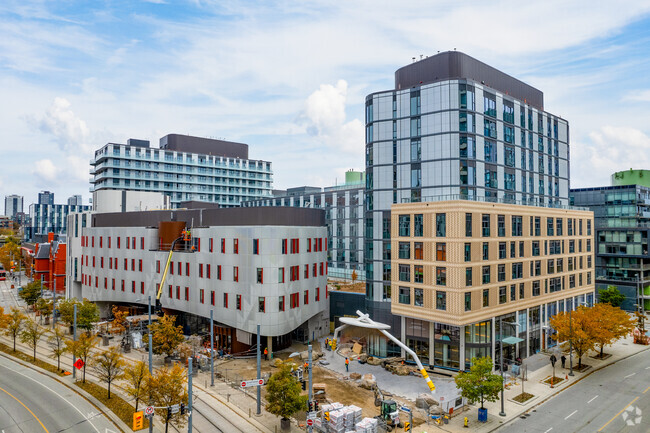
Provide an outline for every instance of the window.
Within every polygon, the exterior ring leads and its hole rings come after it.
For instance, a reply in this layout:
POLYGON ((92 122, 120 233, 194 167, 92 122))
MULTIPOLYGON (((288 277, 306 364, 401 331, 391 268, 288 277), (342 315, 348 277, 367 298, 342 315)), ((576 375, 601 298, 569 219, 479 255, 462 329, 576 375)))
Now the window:
POLYGON ((234 254, 238 254, 238 239, 233 239, 233 252, 234 254))
POLYGON ((285 311, 285 296, 280 296, 279 299, 279 311, 285 311))
POLYGON ((472 286, 472 269, 471 267, 467 267, 466 269, 465 276, 465 285, 468 286, 472 286))
POLYGON ((446 267, 436 267, 436 284, 440 286, 446 286, 446 267))
POLYGON ((410 259, 410 243, 408 242, 399 242, 398 249, 399 247, 398 255, 400 259, 410 259))
POLYGON ((265 297, 258 297, 258 311, 264 313, 265 311, 265 297))
POLYGON ((415 265, 414 268, 414 282, 417 283, 423 283, 423 266, 419 265, 415 265))
POLYGON ((541 234, 541 217, 535 217, 534 222, 534 230, 535 236, 540 236, 541 234))
POLYGON ((228 307, 228 293, 223 293, 223 307, 227 309, 228 307))
POLYGON ((498 281, 501 282, 505 281, 506 277, 505 266, 505 264, 498 264, 498 281))
POLYGON ((304 278, 307 279, 309 278, 309 264, 305 264, 304 267, 304 278))
POLYGON ((446 216, 445 212, 440 214, 436 214, 436 236, 439 237, 445 237, 446 235, 446 216))
POLYGON ((189 301, 189 287, 185 287, 185 301, 189 301))
POLYGON ((471 244, 469 243, 465 243, 464 246, 464 258, 465 262, 470 262, 471 260, 471 244))
POLYGON ((410 266, 401 264, 399 266, 399 280, 401 281, 410 282, 410 266))
POLYGON ((318 302, 319 302, 320 298, 320 288, 318 287, 316 288, 316 292, 315 301, 318 302))
POLYGON ((414 236, 418 237, 422 237, 423 235, 423 215, 421 214, 418 214, 414 215, 414 236))
POLYGON ((511 217, 512 229, 512 236, 522 236, 523 234, 523 217, 521 216, 513 216, 511 217))
POLYGON ((515 249, 516 243, 511 241, 510 244, 510 258, 515 258, 516 256, 516 247, 515 249))
POLYGON ((414 245, 414 259, 417 260, 423 260, 423 243, 421 242, 415 242, 414 245))
POLYGON ((466 213, 465 216, 465 236, 467 237, 471 237, 472 235, 472 214, 470 213, 466 213))
POLYGON ((233 267, 233 280, 234 282, 238 282, 238 267, 234 266, 236 267, 233 267))
POLYGON ((499 237, 504 237, 505 235, 505 215, 498 215, 498 219, 497 217, 498 223, 498 233, 497 233, 499 237))
POLYGON ((255 255, 259 255, 259 239, 253 239, 253 254, 255 255))
POLYGON ((307 290, 305 291, 304 292, 304 304, 307 305, 309 304, 309 291, 307 290))
POLYGON ((499 288, 499 304, 502 304, 507 302, 507 288, 506 286, 502 286, 500 287, 499 288))
POLYGON ((465 292, 465 311, 471 311, 471 292, 465 292))
POLYGON ((199 264, 199 278, 203 278, 203 264, 199 264))
POLYGON ((483 307, 489 307, 489 289, 484 289, 482 295, 482 303, 483 307))
POLYGON ((541 274, 541 260, 538 260, 534 262, 535 270, 534 275, 536 276, 540 276, 541 274))
POLYGON ((436 260, 439 261, 446 261, 446 243, 438 242, 436 244, 436 260))
POLYGON ((489 265, 487 266, 483 266, 482 269, 482 283, 485 284, 489 284, 490 282, 490 267, 489 265))
POLYGON ((532 255, 535 256, 539 256, 540 254, 540 248, 539 241, 533 241, 532 244, 532 255))
POLYGON ((410 236, 410 215, 399 215, 399 236, 403 236, 406 237, 410 236))
POLYGON ((500 259, 505 259, 506 257, 506 242, 499 242, 498 257, 500 259))
POLYGON ((487 242, 483 242, 482 247, 482 259, 485 260, 489 260, 489 243, 487 242))
POLYGON ((263 268, 257 268, 257 283, 259 284, 263 284, 263 268))
POLYGON ((519 286, 519 300, 524 299, 525 295, 525 287, 524 283, 520 283, 519 286))
POLYGON ((489 237, 490 235, 490 214, 482 214, 482 236, 485 237, 489 237))
POLYGON ((285 281, 285 276, 284 267, 280 268, 278 268, 278 283, 284 283, 285 281))
POLYGON ((214 306, 215 306, 215 292, 213 291, 211 291, 210 302, 211 305, 214 306))
POLYGON ((292 293, 290 296, 290 307, 291 309, 298 308, 299 306, 299 293, 292 293))
POLYGON ((205 303, 204 302, 204 289, 200 289, 199 293, 200 293, 199 299, 201 304, 205 303))
MULTIPOLYGON (((587 228, 586 227, 587 235, 587 236, 591 236, 591 220, 586 220, 586 224, 587 228)), ((582 235, 582 232, 579 234, 582 235)))
POLYGON ((414 288, 414 305, 417 306, 423 306, 423 289, 419 288, 414 288))
POLYGON ((547 218, 547 236, 553 236, 554 234, 554 223, 553 218, 547 218))
POLYGON ((519 279, 523 278, 523 264, 522 262, 518 262, 516 263, 512 263, 512 279, 519 279))
POLYGON ((563 234, 563 218, 557 218, 556 221, 556 232, 557 236, 562 236, 563 234))
POLYGON ((209 238, 209 252, 213 252, 213 238, 209 238))
POLYGON ((547 260, 547 272, 548 274, 552 274, 555 272, 554 267, 554 263, 555 263, 554 259, 551 259, 547 260))
POLYGON ((408 287, 399 287, 399 297, 398 299, 399 303, 404 304, 410 304, 410 288, 408 287))
POLYGON ((540 283, 538 279, 537 281, 533 281, 532 286, 532 296, 539 296, 540 294, 540 283))
POLYGON ((446 292, 442 291, 437 291, 436 294, 436 309, 441 310, 446 310, 446 292))
POLYGON ((241 302, 241 295, 237 294, 236 297, 236 310, 240 310, 242 309, 241 302))

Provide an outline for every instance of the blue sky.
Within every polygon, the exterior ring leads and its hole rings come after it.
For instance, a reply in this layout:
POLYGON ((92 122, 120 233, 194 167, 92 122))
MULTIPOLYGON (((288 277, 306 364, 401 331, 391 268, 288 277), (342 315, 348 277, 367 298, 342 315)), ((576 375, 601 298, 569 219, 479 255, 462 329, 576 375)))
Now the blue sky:
POLYGON ((215 137, 250 143, 250 157, 273 161, 276 189, 300 185, 327 186, 341 180, 346 169, 364 167, 363 104, 366 94, 392 88, 394 71, 417 57, 455 48, 496 67, 544 91, 546 110, 570 120, 572 187, 607 185, 613 170, 650 167, 650 1, 625 2, 625 6, 612 1, 550 1, 525 3, 514 1, 360 1, 342 2, 318 1, 125 1, 22 1, 4 0, 0 5, 0 86, 5 102, 0 108, 0 195, 25 194, 26 204, 35 201, 38 190, 54 190, 57 203, 79 192, 88 198, 89 163, 93 150, 110 141, 123 143, 130 137, 157 140, 168 132, 215 137))

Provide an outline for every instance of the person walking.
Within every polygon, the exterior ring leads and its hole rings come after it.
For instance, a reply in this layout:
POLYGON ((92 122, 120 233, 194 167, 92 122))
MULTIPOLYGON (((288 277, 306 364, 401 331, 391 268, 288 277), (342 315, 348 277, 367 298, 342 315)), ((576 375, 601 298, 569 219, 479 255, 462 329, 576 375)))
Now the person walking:
POLYGON ((264 352, 265 361, 266 360, 268 360, 268 347, 265 347, 264 352))
POLYGON ((562 368, 565 368, 566 356, 564 354, 561 356, 561 360, 562 368))
POLYGON ((346 372, 349 372, 349 358, 346 357, 345 362, 346 372))

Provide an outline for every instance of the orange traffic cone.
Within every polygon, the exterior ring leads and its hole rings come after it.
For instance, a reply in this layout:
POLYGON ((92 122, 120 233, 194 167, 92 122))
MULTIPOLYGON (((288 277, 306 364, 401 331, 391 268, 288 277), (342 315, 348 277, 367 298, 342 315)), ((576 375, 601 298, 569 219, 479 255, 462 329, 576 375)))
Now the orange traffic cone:
POLYGON ((565 374, 565 379, 568 380, 568 374, 565 374))

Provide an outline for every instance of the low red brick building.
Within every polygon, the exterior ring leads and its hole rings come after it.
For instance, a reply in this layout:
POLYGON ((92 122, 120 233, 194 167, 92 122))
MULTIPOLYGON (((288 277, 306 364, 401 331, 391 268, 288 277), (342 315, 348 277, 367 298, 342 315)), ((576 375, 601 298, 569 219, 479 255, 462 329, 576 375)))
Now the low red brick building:
POLYGON ((66 243, 55 241, 53 233, 48 233, 48 242, 36 244, 33 260, 33 264, 34 280, 43 280, 43 287, 51 290, 56 287, 57 293, 65 293, 66 257, 66 243))

